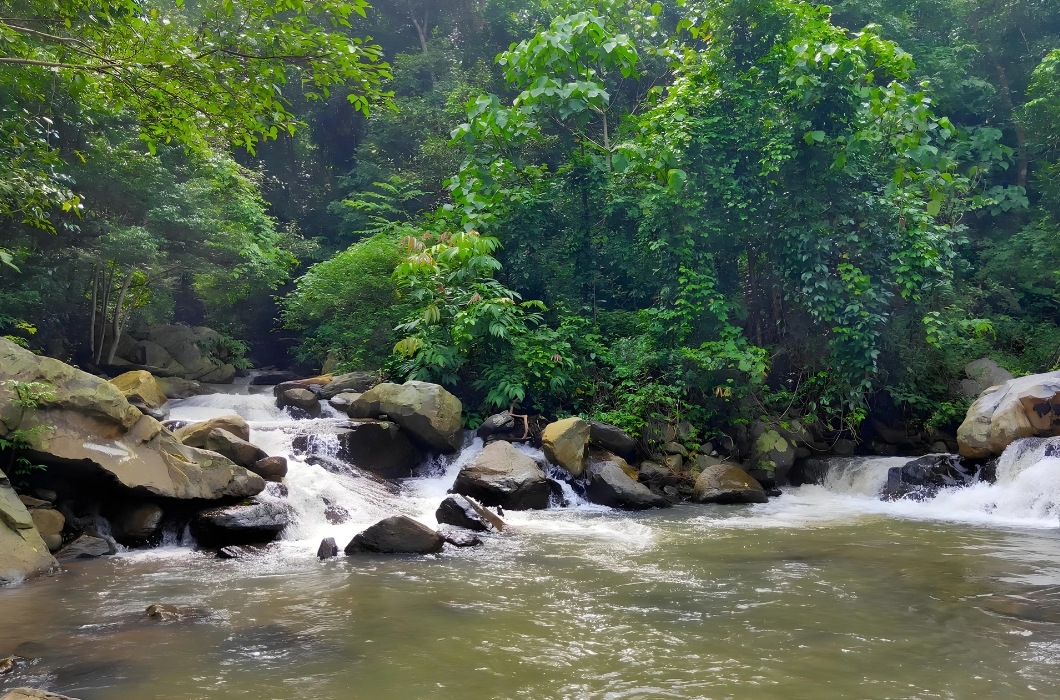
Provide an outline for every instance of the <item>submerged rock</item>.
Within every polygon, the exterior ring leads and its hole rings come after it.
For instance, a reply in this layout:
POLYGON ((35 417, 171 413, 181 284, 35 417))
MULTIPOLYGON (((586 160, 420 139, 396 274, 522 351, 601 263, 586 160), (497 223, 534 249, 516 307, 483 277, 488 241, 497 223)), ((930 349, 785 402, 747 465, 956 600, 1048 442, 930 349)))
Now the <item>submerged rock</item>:
POLYGON ((462 406, 459 399, 439 385, 417 381, 408 381, 401 385, 390 383, 382 383, 363 393, 347 410, 352 418, 374 418, 384 415, 431 448, 444 453, 457 452, 463 445, 462 406))
POLYGON ((498 516, 479 504, 473 498, 455 494, 445 498, 436 511, 436 518, 439 523, 451 525, 477 531, 487 531, 493 529, 500 531, 505 529, 505 522, 498 516))
POLYGON ((547 425, 541 435, 542 448, 546 458, 552 463, 562 467, 575 477, 581 476, 584 471, 586 446, 590 436, 590 424, 578 417, 570 417, 547 425))
POLYGON ((548 482, 544 472, 533 459, 505 441, 488 444, 472 462, 460 471, 453 488, 456 493, 474 498, 486 506, 499 506, 513 510, 542 509, 547 508, 550 492, 548 482))
POLYGON ((591 502, 611 507, 633 510, 641 510, 656 507, 670 507, 670 501, 651 492, 649 488, 630 477, 615 460, 592 462, 588 469, 590 480, 586 490, 586 496, 591 502))
POLYGON ((880 497, 885 500, 894 500, 905 498, 920 500, 933 497, 943 488, 965 486, 977 481, 977 469, 965 466, 959 456, 948 454, 934 454, 912 460, 900 467, 893 467, 888 470, 888 478, 880 497))
POLYGON ((423 524, 405 516, 394 516, 376 523, 354 537, 344 550, 347 555, 366 552, 381 553, 396 553, 427 554, 440 552, 445 542, 439 533, 423 524))
POLYGON ((738 503, 764 503, 769 500, 762 486, 741 468, 734 465, 720 464, 711 466, 703 470, 697 479, 693 491, 693 499, 698 502, 731 504, 738 503))
POLYGON ((0 696, 0 700, 78 700, 67 696, 46 691, 28 688, 15 688, 0 696))
POLYGON ((56 559, 61 562, 79 559, 94 558, 115 553, 112 545, 103 538, 86 534, 83 534, 72 542, 61 549, 56 555, 56 559))
POLYGON ((219 549, 217 553, 217 558, 224 560, 235 560, 247 558, 250 554, 245 550, 238 546, 226 546, 219 549))
POLYGON ((317 551, 317 555, 319 559, 324 560, 338 556, 339 550, 336 540, 333 537, 323 538, 317 551))
POLYGON ((482 540, 477 536, 471 533, 454 531, 441 532, 444 542, 460 548, 479 546, 483 544, 482 540))
POLYGON ((223 506, 202 511, 195 515, 190 524, 192 534, 201 547, 223 547, 227 546, 270 542, 276 538, 288 524, 289 520, 286 510, 279 504, 272 502, 259 502, 246 505, 223 506))

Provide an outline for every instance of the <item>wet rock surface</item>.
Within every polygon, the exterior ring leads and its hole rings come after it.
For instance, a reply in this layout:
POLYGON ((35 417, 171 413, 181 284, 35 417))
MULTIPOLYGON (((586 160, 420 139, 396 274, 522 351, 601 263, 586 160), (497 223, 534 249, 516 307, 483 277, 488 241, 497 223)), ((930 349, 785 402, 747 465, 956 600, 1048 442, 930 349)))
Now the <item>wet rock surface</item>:
POLYGON ((432 449, 444 453, 453 453, 460 449, 463 443, 462 406, 459 399, 439 385, 417 381, 409 381, 402 384, 382 383, 365 392, 349 406, 348 413, 352 418, 377 418, 383 415, 400 426, 416 439, 432 449))
POLYGON ((242 505, 226 506, 208 509, 200 512, 193 517, 190 524, 192 534, 201 547, 220 547, 269 542, 276 538, 288 524, 289 520, 287 510, 279 504, 269 501, 242 505))
POLYGON ((89 559, 114 553, 114 548, 106 539, 88 534, 83 534, 60 550, 56 555, 56 559, 60 562, 65 562, 80 559, 89 559))
POLYGON ((362 553, 381 553, 392 554, 396 553, 419 554, 438 553, 442 548, 445 540, 438 532, 406 516, 394 516, 378 522, 355 536, 344 550, 347 555, 362 553))
POLYGON ((507 442, 500 441, 489 444, 478 454, 472 462, 461 470, 454 484, 453 491, 464 496, 469 496, 486 506, 499 506, 512 510, 545 509, 548 505, 550 490, 544 471, 530 456, 520 451, 507 442))
POLYGON ((708 467, 702 471, 695 483, 693 491, 693 499, 698 502, 705 503, 736 504, 741 503, 766 503, 768 499, 763 487, 739 466, 721 464, 708 467))
MULTIPOLYGON (((397 479, 410 477, 416 467, 424 461, 425 454, 396 423, 387 421, 366 421, 353 423, 336 431, 337 450, 331 454, 335 449, 330 441, 321 440, 309 435, 300 435, 295 437, 292 444, 295 451, 310 458, 315 457, 336 460, 342 465, 347 465, 385 479, 397 479)), ((329 466, 326 460, 321 465, 334 471, 336 466, 329 466)))
POLYGON ((654 493, 646 486, 631 478, 616 460, 592 461, 588 467, 589 483, 585 491, 586 497, 594 503, 616 508, 635 510, 670 506, 670 501, 654 493))
POLYGON ((334 537, 323 538, 317 550, 317 557, 322 560, 324 560, 338 556, 339 548, 334 537))
POLYGON ((966 486, 978 480, 978 468, 965 465, 959 455, 939 454, 917 458, 900 467, 893 467, 888 470, 887 481, 881 494, 883 500, 893 500, 905 498, 919 500, 934 497, 941 489, 966 486))
POLYGON ((479 504, 474 499, 454 493, 443 500, 435 514, 439 523, 450 525, 476 531, 488 531, 494 529, 502 532, 505 527, 504 521, 498 516, 479 504))

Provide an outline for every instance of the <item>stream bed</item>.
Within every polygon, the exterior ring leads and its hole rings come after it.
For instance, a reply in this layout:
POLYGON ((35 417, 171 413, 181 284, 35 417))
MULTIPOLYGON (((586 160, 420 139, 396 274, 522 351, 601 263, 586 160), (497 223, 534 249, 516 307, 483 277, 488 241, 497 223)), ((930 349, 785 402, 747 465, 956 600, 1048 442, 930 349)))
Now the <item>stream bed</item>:
POLYGON ((251 421, 253 442, 292 459, 285 500, 295 512, 294 524, 280 540, 244 560, 224 561, 193 549, 174 532, 166 546, 66 565, 63 574, 0 591, 0 652, 36 660, 0 680, 0 690, 29 684, 85 700, 344 699, 354 698, 527 699, 711 698, 809 700, 888 698, 1054 698, 1060 683, 1060 530, 1057 518, 1060 460, 1031 454, 999 471, 999 482, 944 493, 929 501, 885 503, 874 497, 891 462, 881 458, 854 458, 822 485, 790 488, 767 504, 748 506, 691 505, 632 514, 576 502, 567 508, 507 513, 508 531, 484 536, 485 546, 424 557, 360 556, 319 562, 314 555, 321 536, 335 536, 341 547, 364 526, 400 511, 434 526, 433 512, 461 465, 482 447, 477 442, 396 489, 363 477, 328 471, 289 454, 292 436, 308 432, 323 440, 342 421, 334 416, 297 422, 271 408, 271 394, 217 394, 174 404, 173 417, 195 420, 237 410, 251 421), (157 622, 143 613, 154 602, 186 610, 179 621, 157 622), (328 508, 345 510, 349 520, 337 524, 326 518, 328 508))

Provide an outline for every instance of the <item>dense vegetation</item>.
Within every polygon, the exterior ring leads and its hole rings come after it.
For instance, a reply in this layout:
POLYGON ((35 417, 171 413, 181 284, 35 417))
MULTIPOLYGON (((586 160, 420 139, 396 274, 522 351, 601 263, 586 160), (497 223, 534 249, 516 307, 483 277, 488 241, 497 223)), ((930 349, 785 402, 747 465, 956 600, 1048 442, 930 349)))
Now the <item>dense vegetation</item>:
POLYGON ((967 361, 988 355, 1017 374, 1054 370, 1060 363, 1060 2, 1056 0, 850 0, 829 8, 788 0, 449 0, 217 2, 73 0, 45 3, 0 1, 0 215, 0 253, 9 264, 0 278, 1 329, 43 351, 100 363, 106 338, 89 337, 97 315, 129 327, 178 319, 205 322, 250 342, 266 358, 275 327, 298 339, 290 359, 310 368, 371 369, 448 384, 481 416, 500 407, 604 418, 634 431, 657 419, 690 421, 696 441, 758 415, 811 418, 831 430, 857 431, 870 414, 943 428, 968 406, 952 388, 967 361))

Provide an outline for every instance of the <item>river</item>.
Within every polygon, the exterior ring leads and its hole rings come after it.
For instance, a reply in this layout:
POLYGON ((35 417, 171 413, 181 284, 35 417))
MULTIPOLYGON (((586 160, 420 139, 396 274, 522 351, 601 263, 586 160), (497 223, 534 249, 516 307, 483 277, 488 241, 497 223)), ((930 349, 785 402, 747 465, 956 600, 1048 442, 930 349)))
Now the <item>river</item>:
POLYGON ((875 498, 896 458, 852 458, 822 485, 790 488, 767 504, 750 506, 684 505, 667 510, 630 514, 582 503, 537 512, 508 512, 509 530, 485 536, 484 546, 425 557, 362 556, 319 562, 314 555, 321 537, 334 535, 341 546, 366 525, 399 511, 434 525, 433 512, 462 465, 482 446, 471 440, 457 457, 432 464, 429 474, 393 488, 366 478, 327 471, 290 455, 292 437, 305 432, 326 443, 339 417, 294 421, 273 407, 271 394, 245 386, 173 404, 174 419, 196 420, 236 410, 251 422, 252 440, 271 453, 291 456, 286 497, 296 521, 281 540, 251 558, 225 562, 192 549, 181 533, 171 532, 164 547, 69 564, 60 575, 0 591, 0 657, 13 654, 37 660, 0 680, 0 689, 29 684, 87 700, 437 698, 443 700, 677 698, 819 700, 886 698, 1055 698, 1060 675, 1060 459, 1043 457, 1045 441, 1025 441, 1006 452, 996 485, 981 484, 922 502, 885 503, 875 498), (189 612, 180 622, 156 622, 143 614, 152 602, 174 605, 189 612), (344 511, 350 519, 335 524, 326 517, 344 511))

